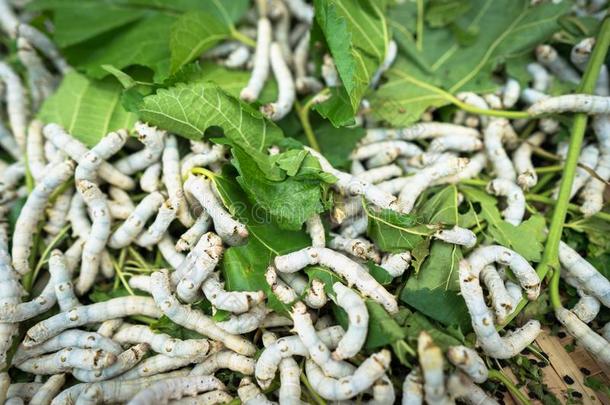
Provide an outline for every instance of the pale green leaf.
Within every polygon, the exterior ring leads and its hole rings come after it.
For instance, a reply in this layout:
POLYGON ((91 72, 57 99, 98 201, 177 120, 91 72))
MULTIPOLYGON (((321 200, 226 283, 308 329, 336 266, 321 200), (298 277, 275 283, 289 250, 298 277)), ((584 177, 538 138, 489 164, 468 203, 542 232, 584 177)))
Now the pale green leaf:
POLYGON ((122 87, 113 79, 101 81, 91 80, 76 72, 69 72, 64 78, 56 93, 45 101, 39 113, 39 118, 46 123, 54 122, 62 126, 71 134, 89 146, 93 146, 104 136, 109 132, 122 128, 130 129, 136 119, 135 115, 126 111, 122 106, 120 102, 122 87))

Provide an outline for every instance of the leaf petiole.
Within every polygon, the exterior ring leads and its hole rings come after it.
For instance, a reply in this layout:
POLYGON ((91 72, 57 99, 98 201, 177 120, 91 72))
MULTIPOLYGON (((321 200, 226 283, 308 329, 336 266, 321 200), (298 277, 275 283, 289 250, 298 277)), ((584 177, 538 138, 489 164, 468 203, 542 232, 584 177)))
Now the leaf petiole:
POLYGON ((516 399, 523 405, 531 405, 530 401, 516 386, 513 382, 500 371, 495 369, 489 369, 489 379, 494 380, 504 385, 508 390, 512 396, 516 399))
POLYGON ((254 48, 256 47, 256 42, 233 27, 231 27, 231 31, 230 36, 234 39, 242 43, 247 46, 254 48))

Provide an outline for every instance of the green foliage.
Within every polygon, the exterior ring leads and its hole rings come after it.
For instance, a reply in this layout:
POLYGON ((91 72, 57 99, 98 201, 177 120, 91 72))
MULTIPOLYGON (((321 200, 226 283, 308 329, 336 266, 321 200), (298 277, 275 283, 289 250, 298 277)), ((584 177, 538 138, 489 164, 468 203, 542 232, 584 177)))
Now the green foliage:
POLYGON ((135 115, 126 111, 121 104, 120 100, 121 94, 121 86, 112 79, 108 79, 101 81, 92 80, 76 72, 66 74, 57 92, 45 101, 38 115, 41 120, 46 123, 57 123, 65 128, 68 132, 88 146, 93 146, 104 136, 109 132, 122 128, 131 128, 136 119, 135 115))
POLYGON ((451 346, 458 345, 464 343, 462 340, 459 340, 451 334, 435 325, 423 315, 417 312, 413 312, 406 308, 402 308, 395 318, 404 331, 406 338, 410 341, 416 342, 421 332, 425 331, 430 334, 436 344, 444 350, 451 346))
MULTIPOLYGON (((558 28, 557 19, 569 11, 570 2, 555 4, 546 2, 532 7, 529 0, 473 0, 471 8, 451 25, 435 28, 427 24, 423 33, 423 47, 418 49, 414 38, 404 34, 402 43, 406 56, 399 59, 386 75, 390 79, 370 99, 373 106, 374 115, 398 127, 414 123, 427 108, 443 106, 450 103, 446 93, 455 94, 461 91, 491 92, 499 86, 492 80, 492 71, 498 65, 511 57, 530 52, 534 47, 552 35, 558 28)), ((389 9, 389 18, 400 24, 400 20, 395 20, 405 11, 413 13, 413 3, 405 2, 389 9)))

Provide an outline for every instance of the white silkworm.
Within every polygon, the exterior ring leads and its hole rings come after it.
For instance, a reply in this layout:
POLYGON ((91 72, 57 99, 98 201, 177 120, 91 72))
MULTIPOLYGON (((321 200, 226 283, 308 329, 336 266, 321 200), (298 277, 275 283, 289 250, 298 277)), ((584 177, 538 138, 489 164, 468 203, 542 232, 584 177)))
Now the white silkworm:
MULTIPOLYGON (((595 38, 593 37, 583 39, 572 48, 570 56, 571 61, 580 71, 584 72, 589 61, 595 42, 595 38)), ((606 64, 602 64, 597 80, 595 88, 595 92, 597 95, 608 96, 610 91, 609 84, 610 79, 606 64)))
POLYGON ((154 300, 149 297, 133 296, 113 298, 107 301, 77 307, 67 312, 62 312, 44 320, 31 327, 27 332, 23 342, 24 347, 28 348, 41 343, 57 335, 65 330, 91 323, 101 322, 110 319, 120 318, 135 315, 143 315, 155 318, 159 318, 162 314, 154 303, 154 300))
POLYGON ((347 312, 349 323, 348 328, 344 336, 339 342, 332 356, 335 360, 340 360, 349 358, 355 356, 361 349, 365 342, 368 330, 368 326, 369 314, 363 299, 356 293, 349 288, 340 283, 334 283, 333 288, 336 295, 337 305, 342 308, 347 312))
POLYGON ((69 179, 74 170, 74 163, 71 161, 66 161, 54 166, 35 187, 28 197, 15 224, 15 230, 13 235, 12 258, 13 267, 19 274, 24 274, 30 271, 28 261, 31 252, 34 234, 37 223, 41 220, 46 205, 52 193, 60 186, 69 179))
POLYGON ((439 179, 433 183, 433 185, 449 183, 452 184, 459 183, 460 181, 470 179, 475 177, 485 168, 487 161, 487 156, 485 152, 479 152, 472 156, 469 160, 465 167, 459 172, 454 175, 439 179))
POLYGON ((549 98, 549 96, 545 93, 544 92, 529 88, 525 88, 522 92, 520 98, 524 103, 530 105, 542 100, 549 98))
POLYGON ((30 43, 24 38, 17 38, 17 54, 22 64, 27 69, 27 78, 34 111, 38 109, 44 100, 45 100, 53 93, 56 81, 51 73, 49 72, 44 63, 32 47, 30 43))
POLYGON ((424 190, 430 186, 436 180, 445 177, 453 175, 461 171, 467 165, 468 159, 455 157, 440 161, 424 168, 412 176, 408 177, 408 182, 404 186, 400 193, 398 198, 400 211, 404 213, 409 213, 413 208, 418 198, 424 190))
POLYGON ((417 369, 413 369, 405 378, 402 387, 403 394, 401 404, 404 405, 419 405, 423 404, 423 383, 420 371, 417 369))
MULTIPOLYGON (((301 340, 298 335, 284 337, 279 339, 265 348, 256 362, 255 375, 258 383, 264 389, 268 388, 273 380, 280 363, 283 359, 295 356, 309 356, 307 348, 301 340)), ((321 330, 317 331, 317 335, 324 345, 330 349, 333 350, 344 335, 343 329, 339 326, 334 326, 321 330)))
POLYGON ((520 352, 535 339, 540 331, 540 323, 534 320, 530 320, 522 327, 516 330, 511 334, 501 338, 494 326, 493 317, 490 311, 486 306, 482 290, 479 284, 478 271, 472 269, 468 260, 461 260, 459 267, 460 290, 470 314, 473 328, 477 336, 478 342, 486 353, 490 356, 497 358, 508 358, 513 357, 520 352))
POLYGON ((559 251, 559 260, 569 275, 577 280, 581 288, 587 295, 591 295, 598 299, 605 307, 610 307, 610 282, 601 274, 587 261, 583 258, 574 250, 564 242, 560 242, 559 251))
POLYGON ((350 239, 336 234, 332 234, 332 238, 329 242, 329 248, 345 252, 355 257, 365 261, 370 260, 376 263, 379 263, 381 259, 379 253, 373 244, 365 239, 359 238, 350 239))
POLYGON ((0 322, 20 322, 37 316, 51 308, 56 302, 56 297, 54 287, 54 283, 52 279, 50 280, 41 292, 39 296, 27 302, 21 302, 20 298, 18 302, 13 304, 14 300, 12 294, 21 295, 22 289, 16 286, 17 281, 14 277, 10 277, 6 284, 8 288, 13 291, 2 304, 0 315, 0 322))
POLYGON ((80 192, 73 195, 67 215, 69 221, 71 225, 72 235, 79 238, 84 242, 88 238, 91 231, 91 225, 87 213, 87 208, 80 192))
POLYGON ((203 152, 198 153, 194 153, 184 159, 181 163, 181 173, 182 177, 186 177, 190 174, 192 169, 196 167, 205 167, 213 163, 219 162, 224 158, 225 152, 225 147, 222 145, 213 145, 211 149, 203 152))
POLYGON ((25 175, 25 165, 21 160, 10 165, 1 173, 2 177, 0 179, 0 203, 4 203, 16 197, 15 188, 17 188, 20 181, 25 175))
POLYGON ((351 159, 360 160, 367 159, 386 151, 394 149, 398 152, 397 156, 413 157, 422 153, 421 148, 415 144, 407 141, 399 140, 387 140, 371 143, 367 143, 360 146, 351 153, 351 159))
POLYGON ((377 87, 382 75, 389 69, 394 62, 396 58, 398 52, 398 48, 397 44, 394 40, 390 40, 387 45, 386 50, 385 56, 383 62, 379 66, 371 78, 370 86, 374 88, 377 87))
POLYGON ((398 277, 402 275, 406 270, 409 266, 411 261, 411 255, 409 251, 405 251, 398 253, 390 253, 385 255, 382 259, 380 266, 393 277, 398 277))
POLYGON ((584 294, 580 294, 580 299, 574 306, 571 310, 579 319, 585 323, 589 323, 594 320, 601 308, 601 303, 595 298, 591 296, 584 294))
POLYGON ((109 197, 112 199, 108 201, 108 208, 111 216, 115 219, 119 219, 124 220, 128 218, 135 208, 135 206, 132 201, 130 195, 122 189, 116 187, 110 186, 108 190, 109 197))
POLYGON ((149 349, 149 347, 145 342, 131 347, 117 356, 115 363, 110 366, 101 369, 93 370, 74 369, 72 373, 76 379, 86 382, 94 382, 106 380, 122 374, 131 369, 145 356, 149 349))
POLYGON ((201 206, 208 212, 212 219, 216 233, 221 237, 223 241, 232 246, 243 244, 248 235, 248 231, 244 225, 230 215, 224 207, 214 192, 213 187, 210 180, 198 176, 190 175, 184 185, 185 191, 198 201, 201 206))
POLYGON ((247 46, 243 45, 237 48, 230 53, 225 60, 223 64, 228 68, 233 69, 241 68, 247 63, 250 58, 251 54, 250 50, 247 46))
POLYGON ((116 379, 123 380, 131 380, 154 375, 178 369, 187 366, 192 363, 196 363, 202 360, 204 356, 194 357, 181 357, 169 356, 162 354, 158 354, 145 359, 123 374, 122 374, 116 379))
POLYGON ((222 309, 237 314, 247 312, 264 300, 264 293, 261 291, 225 291, 224 284, 220 282, 218 273, 213 273, 202 283, 202 289, 206 298, 210 301, 212 305, 218 309, 222 309))
MULTIPOLYGON (((306 307, 302 302, 298 302, 293 305, 291 314, 294 325, 294 329, 297 333, 305 347, 310 357, 316 364, 320 366, 327 376, 342 377, 349 375, 353 371, 353 367, 348 363, 334 359, 329 349, 323 342, 318 335, 313 325, 312 319, 307 311, 306 307)), ((347 341, 361 338, 361 330, 353 330, 351 338, 347 341)), ((350 347, 343 347, 342 351, 346 350, 350 351, 350 347)), ((337 357, 343 353, 340 351, 337 357)), ((351 343, 358 343, 357 340, 351 343)), ((343 338, 348 335, 346 333, 343 338)))
POLYGON ((329 54, 324 54, 323 59, 323 63, 321 69, 321 74, 325 84, 326 84, 326 87, 337 87, 342 84, 333 59, 329 54))
POLYGON ((64 372, 68 372, 75 368, 90 370, 105 368, 113 364, 116 360, 116 356, 110 353, 105 353, 101 350, 72 348, 67 348, 54 353, 26 360, 17 365, 20 370, 34 374, 55 374, 64 372))
POLYGON ((164 198, 162 194, 158 192, 153 192, 155 193, 148 194, 136 207, 132 213, 112 234, 108 240, 108 246, 115 249, 119 249, 124 247, 135 241, 138 236, 144 227, 148 219, 157 212, 157 211, 164 202, 164 198))
POLYGON ((551 77, 549 73, 546 68, 538 63, 529 63, 525 68, 532 77, 532 88, 538 91, 543 92, 547 91, 551 81, 551 77))
POLYGON ((538 147, 543 143, 546 136, 544 132, 535 132, 517 148, 513 155, 513 163, 517 176, 517 183, 523 190, 528 190, 537 184, 538 178, 531 159, 532 151, 532 146, 538 147))
POLYGON ((242 404, 247 405, 271 405, 276 403, 268 400, 266 397, 251 379, 245 376, 240 382, 237 392, 242 404))
POLYGON ((327 296, 324 289, 325 284, 319 280, 315 279, 311 280, 311 285, 310 287, 306 277, 298 273, 280 273, 279 275, 282 280, 293 289, 300 296, 301 296, 306 305, 311 308, 322 308, 327 302, 327 296))
POLYGON ((226 386, 219 380, 212 376, 191 376, 187 377, 180 377, 170 378, 154 382, 149 387, 144 389, 134 396, 127 404, 130 405, 147 405, 152 403, 167 404, 170 399, 179 399, 185 396, 193 396, 201 392, 213 390, 224 390, 226 386))
POLYGON ((580 75, 569 65, 567 61, 562 58, 552 46, 548 45, 539 45, 536 49, 536 55, 538 62, 548 68, 555 76, 564 81, 578 84, 580 81, 580 75))
POLYGON ((580 344, 593 355, 596 360, 606 365, 610 365, 610 343, 601 336, 594 332, 587 324, 582 321, 572 312, 562 307, 555 309, 555 317, 563 324, 566 329, 576 340, 580 344))
POLYGON ((172 135, 167 137, 162 155, 162 166, 163 170, 162 179, 168 193, 171 205, 177 212, 177 217, 182 224, 187 227, 191 226, 194 221, 190 213, 189 208, 184 193, 182 185, 182 180, 180 172, 180 164, 177 140, 175 136, 172 135))
POLYGON ((220 341, 228 348, 238 353, 245 355, 250 355, 255 352, 255 348, 253 344, 241 337, 230 334, 219 328, 213 320, 205 315, 201 312, 179 303, 175 296, 171 293, 169 276, 167 270, 162 270, 156 272, 151 275, 151 293, 155 301, 164 314, 178 324, 195 331, 212 339, 220 341))
POLYGON ((475 382, 480 384, 486 381, 488 377, 488 370, 483 359, 478 354, 476 351, 465 346, 459 345, 461 346, 451 346, 447 351, 447 357, 451 363, 462 371, 475 382))
POLYGON ((306 362, 306 373, 309 380, 316 389, 319 395, 328 400, 343 400, 351 398, 366 390, 372 386, 378 379, 382 377, 389 365, 391 356, 389 350, 383 350, 368 357, 356 370, 353 374, 339 379, 326 376, 320 367, 308 358, 306 362))
POLYGON ((369 183, 358 179, 350 174, 337 170, 329 163, 327 159, 318 152, 310 148, 306 148, 313 156, 317 158, 323 171, 334 175, 338 180, 333 186, 337 188, 343 193, 351 196, 362 195, 368 201, 382 208, 391 208, 395 206, 396 198, 390 194, 384 192, 377 187, 369 183))
POLYGON ((43 123, 36 119, 31 121, 27 131, 26 154, 27 152, 27 163, 33 178, 37 182, 41 181, 45 174, 46 161, 44 154, 44 139, 42 133, 43 123))
POLYGON ((367 129, 365 137, 360 140, 360 145, 388 140, 402 139, 408 141, 415 140, 420 140, 450 135, 481 137, 478 130, 464 126, 440 122, 420 122, 410 127, 397 129, 379 128, 371 128, 367 129))
MULTIPOLYGON (((184 275, 177 284, 177 294, 179 298, 186 302, 192 302, 196 301, 200 294, 200 289, 204 281, 213 271, 221 258, 223 251, 222 241, 216 234, 209 232, 202 236, 194 248, 191 253, 198 256, 195 259, 194 266, 187 270, 184 275)), ((176 275, 174 279, 178 280, 180 278, 176 275)))
MULTIPOLYGON (((513 302, 513 298, 507 289, 499 273, 493 265, 487 265, 480 271, 480 278, 487 288, 494 311, 497 323, 503 323, 514 308, 513 302)), ((519 288, 519 301, 521 298, 521 291, 519 288)))
POLYGON ((171 224, 172 221, 176 218, 177 214, 176 208, 172 203, 171 199, 167 199, 161 206, 154 221, 147 230, 139 234, 135 242, 139 245, 145 247, 150 247, 157 244, 161 240, 171 224))
POLYGON ((21 344, 13 358, 13 364, 19 364, 26 360, 69 347, 87 349, 97 349, 107 353, 117 355, 122 352, 121 346, 113 340, 98 333, 92 332, 88 332, 76 329, 71 329, 63 332, 33 347, 25 347, 21 344))
POLYGON ((156 162, 152 164, 145 169, 139 181, 140 187, 144 192, 151 193, 159 190, 159 186, 162 169, 161 163, 156 162))
POLYGON ((533 115, 537 115, 554 113, 573 112, 577 112, 595 115, 596 114, 610 114, 610 97, 598 96, 583 94, 573 94, 569 95, 564 95, 555 97, 551 97, 538 101, 530 106, 527 111, 533 115))
POLYGON ((135 130, 138 134, 138 138, 145 147, 141 150, 127 156, 114 163, 117 170, 126 175, 131 175, 150 166, 158 162, 163 152, 166 134, 165 130, 161 130, 156 127, 147 125, 146 123, 136 122, 134 126, 135 130))
POLYGON ((419 334, 417 350, 423 377, 423 386, 426 402, 430 404, 444 404, 449 403, 445 389, 443 367, 443 357, 441 349, 435 344, 430 336, 427 332, 423 331, 419 334))
POLYGON ((307 231, 312 241, 311 245, 315 247, 323 247, 326 245, 325 238, 325 231, 324 226, 319 215, 313 215, 306 221, 306 225, 307 231))
POLYGON ((402 169, 398 165, 392 164, 391 165, 381 166, 370 169, 357 174, 357 177, 360 179, 373 184, 379 183, 392 178, 402 175, 402 169))
POLYGON ((308 29, 300 38, 294 50, 293 57, 293 62, 295 73, 295 83, 297 91, 300 93, 319 92, 322 88, 322 84, 315 78, 308 75, 307 67, 310 42, 310 33, 308 29))
POLYGON ((287 304, 294 302, 298 298, 297 294, 293 288, 288 285, 282 280, 277 278, 277 274, 273 266, 269 266, 265 273, 265 277, 266 281, 269 285, 272 291, 282 303, 287 304))
POLYGON ((445 229, 437 231, 433 236, 436 239, 438 239, 448 243, 464 246, 467 248, 471 248, 475 246, 477 241, 477 237, 473 232, 466 228, 460 227, 456 225, 450 229, 445 229))
POLYGON ((500 405, 497 401, 486 393, 484 390, 477 385, 467 376, 461 373, 454 373, 449 376, 447 383, 449 393, 461 401, 468 405, 500 405))
POLYGON ((161 254, 166 262, 171 266, 169 267, 176 269, 184 262, 186 257, 182 254, 177 251, 174 246, 175 244, 169 234, 165 234, 162 238, 157 245, 161 254))
POLYGON ((28 383, 14 383, 10 384, 6 393, 6 397, 10 400, 11 398, 15 398, 20 399, 22 404, 26 401, 30 400, 35 394, 41 388, 43 384, 39 382, 32 382, 28 383))
POLYGON ((466 152, 474 152, 483 148, 483 142, 477 137, 471 136, 467 137, 460 135, 446 135, 444 136, 433 139, 428 148, 427 151, 431 153, 439 153, 447 151, 466 152))
MULTIPOLYGON (((0 208, 0 279, 3 285, 0 289, 0 300, 5 305, 19 305, 24 291, 19 281, 19 275, 11 268, 11 260, 8 249, 8 235, 7 224, 5 221, 5 213, 4 209, 0 208)), ((19 323, 0 323, 0 367, 7 367, 7 354, 12 346, 14 336, 18 334, 19 330, 19 323)), ((5 374, 0 374, 1 378, 5 374)))
POLYGON ((80 303, 75 295, 71 279, 72 272, 67 268, 65 258, 60 250, 55 249, 51 253, 49 261, 49 271, 51 275, 51 279, 54 285, 55 293, 60 310, 62 312, 68 311, 80 305, 80 303))
POLYGON ((355 217, 351 218, 347 221, 343 222, 340 230, 340 234, 345 237, 352 238, 356 238, 362 235, 366 232, 368 225, 368 216, 365 214, 355 217))
POLYGON ((51 401, 59 392, 64 384, 66 379, 65 374, 57 374, 49 377, 45 383, 42 386, 36 393, 29 402, 30 405, 49 405, 51 401))
POLYGON ((589 217, 600 211, 603 206, 603 194, 606 187, 606 183, 610 178, 610 152, 603 152, 599 158, 597 166, 595 170, 597 177, 591 177, 581 192, 583 203, 580 209, 584 216, 589 217))
POLYGON ((274 261, 276 269, 281 272, 295 272, 309 265, 319 264, 328 267, 347 281, 348 286, 355 285, 362 294, 373 299, 382 305, 389 313, 395 313, 398 308, 395 297, 391 294, 372 277, 364 267, 350 259, 346 256, 327 248, 320 248, 310 247, 284 255, 276 257, 274 261))
POLYGON ((47 222, 43 225, 43 229, 47 232, 47 237, 50 238, 56 236, 66 224, 68 220, 67 216, 69 211, 73 194, 73 189, 70 187, 62 193, 56 196, 52 205, 46 210, 47 216, 47 222))
POLYGON ((503 138, 506 132, 511 130, 509 120, 501 118, 493 118, 490 122, 484 132, 484 143, 488 158, 492 164, 496 177, 508 180, 515 182, 517 177, 516 173, 511 161, 506 152, 502 144, 503 138))
POLYGON ((96 184, 87 180, 81 180, 76 185, 77 189, 86 205, 89 207, 93 220, 90 233, 84 237, 86 240, 83 248, 80 273, 75 287, 77 294, 82 295, 90 289, 95 281, 99 269, 101 254, 104 249, 110 233, 111 221, 105 196, 96 184))
POLYGON ((272 39, 272 29, 270 21, 266 17, 262 16, 258 19, 257 28, 257 42, 254 57, 253 67, 251 76, 247 85, 240 93, 240 98, 247 102, 253 102, 258 98, 266 81, 269 74, 270 54, 270 47, 272 39))
POLYGON ((230 394, 225 391, 219 390, 212 390, 198 395, 186 397, 177 400, 173 400, 168 404, 173 405, 199 405, 203 404, 208 405, 218 405, 230 403, 234 398, 230 394))
POLYGON ((122 324, 111 339, 121 344, 129 344, 146 343, 150 345, 151 349, 158 353, 173 357, 200 357, 209 353, 211 349, 210 342, 205 339, 194 339, 182 340, 173 338, 166 334, 155 332, 146 326, 142 325, 122 324))
POLYGON ((605 324, 600 331, 603 337, 609 342, 610 342, 610 322, 609 322, 605 324))
POLYGON ((48 37, 38 30, 30 25, 21 23, 14 27, 13 33, 15 38, 23 38, 29 42, 33 46, 37 49, 54 64, 58 71, 63 74, 67 73, 71 68, 59 52, 55 45, 48 37))
POLYGON ((577 167, 570 194, 571 199, 587 182, 591 177, 590 171, 593 171, 597 166, 599 155, 599 149, 594 145, 592 144, 585 147, 581 150, 581 154, 579 158, 578 165, 584 167, 577 167))
POLYGON ((208 211, 202 211, 200 215, 189 229, 181 235, 175 246, 176 251, 181 252, 191 250, 200 239, 208 230, 211 224, 211 218, 207 212, 208 211))
POLYGON ((518 81, 512 78, 508 78, 502 90, 502 103, 504 108, 511 108, 515 105, 519 98, 521 88, 518 81))
POLYGON ((300 382, 301 370, 297 362, 292 358, 286 358, 281 361, 279 367, 280 378, 279 401, 280 404, 296 405, 301 404, 301 389, 300 382))
POLYGON ((21 150, 24 151, 26 147, 26 140, 27 124, 29 116, 29 109, 27 103, 28 98, 19 77, 6 62, 0 60, 0 81, 5 83, 7 111, 8 118, 11 130, 15 140, 21 150))
POLYGON ((270 61, 278 87, 278 101, 261 106, 261 112, 268 118, 274 121, 278 121, 287 115, 291 110, 296 97, 295 85, 290 71, 284 58, 280 44, 277 42, 273 42, 270 47, 270 61))
POLYGON ((312 6, 303 0, 285 0, 285 3, 288 8, 293 16, 297 19, 304 22, 304 23, 311 24, 313 20, 314 16, 314 10, 312 6))
POLYGON ((250 375, 254 374, 255 360, 249 357, 244 356, 229 350, 221 350, 211 354, 198 364, 191 370, 189 375, 214 375, 217 370, 222 369, 227 369, 246 375, 250 375))
POLYGON ((269 311, 264 304, 259 304, 248 310, 250 311, 239 314, 232 314, 227 320, 217 323, 217 326, 227 332, 233 335, 239 335, 248 333, 260 328, 265 318, 269 311))
POLYGON ((13 136, 1 121, 0 124, 0 145, 10 156, 16 160, 20 160, 22 153, 16 141, 13 136))
POLYGON ((496 196, 501 196, 506 198, 506 208, 501 211, 505 221, 513 225, 517 226, 522 222, 525 211, 525 197, 521 188, 515 183, 513 181, 501 178, 496 178, 488 183, 486 187, 487 192, 496 196))

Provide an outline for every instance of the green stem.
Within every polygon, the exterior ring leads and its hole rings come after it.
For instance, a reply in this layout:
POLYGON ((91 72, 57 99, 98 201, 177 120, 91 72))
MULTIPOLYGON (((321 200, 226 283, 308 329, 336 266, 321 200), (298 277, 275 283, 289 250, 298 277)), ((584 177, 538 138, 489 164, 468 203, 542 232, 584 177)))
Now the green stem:
POLYGON ((316 391, 315 391, 306 377, 304 372, 302 372, 300 378, 301 382, 305 385, 312 397, 318 405, 326 405, 326 401, 318 395, 316 391))
POLYGON ((64 226, 59 232, 44 250, 34 269, 32 273, 32 277, 28 279, 28 285, 25 285, 26 283, 24 279, 24 286, 29 293, 42 267, 47 261, 48 256, 49 256, 51 251, 62 241, 68 231, 72 227, 69 225, 64 226))
POLYGON ((416 34, 416 47, 419 52, 423 49, 423 43, 424 21, 424 0, 417 0, 417 11, 416 34))
MULTIPOLYGON (((551 296, 558 293, 559 264, 558 253, 565 220, 568 211, 571 190, 578 163, 579 154, 582 146, 588 118, 586 114, 580 113, 574 115, 568 152, 560 185, 559 193, 556 202, 542 259, 535 271, 543 280, 549 271, 555 272, 551 281, 551 296)), ((604 62, 610 43, 610 17, 606 17, 602 24, 590 59, 577 92, 584 94, 591 94, 594 89, 601 67, 604 62)), ((517 308, 508 318, 504 325, 508 324, 522 309, 526 305, 523 298, 517 308)))
POLYGON ((489 369, 489 379, 499 382, 505 386, 509 391, 513 397, 517 400, 523 405, 531 405, 530 401, 516 386, 509 378, 504 375, 501 371, 493 369, 489 369))
POLYGON ((321 150, 310 123, 309 116, 309 112, 312 104, 308 102, 303 107, 297 100, 295 103, 295 109, 304 131, 308 142, 310 146, 315 150, 319 152, 321 150))
POLYGON ((231 30, 231 37, 247 46, 254 48, 256 47, 256 42, 233 27, 231 30))
POLYGON ((548 173, 553 173, 563 171, 563 166, 561 165, 552 165, 550 166, 545 166, 537 168, 535 168, 535 172, 539 174, 548 173))

